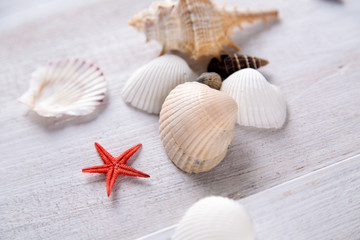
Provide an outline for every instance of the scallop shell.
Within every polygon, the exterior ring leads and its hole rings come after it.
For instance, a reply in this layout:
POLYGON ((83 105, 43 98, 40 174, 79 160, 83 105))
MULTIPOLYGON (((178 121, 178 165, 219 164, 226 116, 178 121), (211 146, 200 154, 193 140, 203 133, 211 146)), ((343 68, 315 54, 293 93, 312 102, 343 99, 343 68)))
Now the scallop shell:
POLYGON ((64 60, 50 63, 37 69, 32 75, 30 83, 30 88, 18 100, 27 105, 41 116, 50 117, 61 117, 63 114, 76 116, 87 115, 94 111, 95 107, 101 103, 107 90, 105 78, 99 68, 93 65, 88 63, 84 60, 75 59, 73 60, 64 60))
POLYGON ((252 222, 244 207, 237 202, 228 198, 212 196, 202 199, 189 208, 179 223, 171 240, 251 240, 255 239, 255 234, 252 222))
POLYGON ((177 1, 161 1, 153 3, 149 9, 143 10, 134 16, 128 23, 139 31, 145 33, 147 41, 152 40, 157 40, 163 45, 162 54, 169 50, 177 50, 188 53, 195 59, 208 54, 219 58, 221 52, 225 52, 224 46, 228 46, 239 49, 230 37, 234 28, 239 26, 241 29, 243 24, 261 20, 265 22, 271 18, 277 18, 278 12, 274 10, 268 11, 238 10, 235 8, 232 10, 226 10, 225 7, 219 8, 209 0, 181 0, 177 1))
POLYGON ((244 68, 252 68, 257 69, 268 64, 268 60, 256 57, 240 54, 235 53, 235 54, 226 55, 222 55, 220 60, 216 58, 213 58, 210 62, 208 66, 208 72, 215 72, 219 74, 224 79, 225 79, 233 73, 244 68))
POLYGON ((195 80, 196 75, 182 58, 175 55, 167 54, 153 60, 136 71, 127 82, 122 92, 122 96, 125 102, 128 103, 137 108, 145 111, 149 113, 159 114, 162 105, 170 91, 178 85, 190 81, 195 80))
POLYGON ((285 122, 286 116, 286 102, 279 88, 269 83, 261 73, 256 70, 248 68, 236 72, 223 81, 221 91, 226 93, 235 99, 238 105, 237 123, 244 126, 250 126, 260 128, 281 128, 285 122))
POLYGON ((169 157, 177 167, 189 173, 195 173, 207 171, 213 168, 220 163, 225 156, 234 135, 234 126, 236 122, 237 104, 231 97, 219 91, 197 82, 188 82, 180 85, 170 92, 163 105, 160 114, 159 125, 160 137, 166 152, 169 157))

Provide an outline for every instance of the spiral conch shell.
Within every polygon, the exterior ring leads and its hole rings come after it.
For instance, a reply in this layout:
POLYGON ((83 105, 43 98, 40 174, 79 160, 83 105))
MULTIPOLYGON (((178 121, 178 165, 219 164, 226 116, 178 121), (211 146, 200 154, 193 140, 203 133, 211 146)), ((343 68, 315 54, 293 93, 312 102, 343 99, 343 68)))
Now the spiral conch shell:
POLYGON ((225 156, 234 136, 234 127, 236 122, 237 104, 231 97, 224 93, 197 82, 188 82, 178 86, 170 92, 163 105, 160 114, 159 125, 160 137, 167 154, 174 164, 181 169, 189 173, 195 173, 207 171, 219 164, 225 156))
POLYGON ((258 20, 266 21, 271 18, 277 18, 277 10, 268 11, 238 10, 235 8, 232 10, 226 10, 225 7, 219 8, 209 0, 180 0, 178 1, 164 1, 154 2, 149 9, 144 10, 135 15, 128 23, 139 31, 144 32, 148 41, 153 40, 159 41, 163 47, 162 54, 169 50, 177 50, 189 53, 192 57, 196 59, 204 55, 212 55, 219 58, 221 53, 225 52, 224 47, 229 46, 239 50, 238 46, 231 40, 230 36, 235 27, 241 28, 244 23, 251 23, 258 20))
POLYGON ((250 240, 255 240, 255 233, 253 224, 249 216, 244 207, 234 200, 228 198, 216 196, 211 196, 200 200, 188 209, 176 228, 175 232, 171 239, 174 240, 250 240))

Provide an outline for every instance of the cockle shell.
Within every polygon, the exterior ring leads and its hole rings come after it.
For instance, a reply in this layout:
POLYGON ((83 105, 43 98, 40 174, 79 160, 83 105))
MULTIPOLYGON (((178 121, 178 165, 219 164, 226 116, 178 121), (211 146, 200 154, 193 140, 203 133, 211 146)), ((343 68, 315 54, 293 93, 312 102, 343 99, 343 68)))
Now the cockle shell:
POLYGON ((253 240, 255 236, 254 228, 251 219, 242 205, 235 201, 224 197, 213 196, 202 199, 189 208, 177 226, 174 234, 171 240, 248 240, 253 240))
POLYGON ((234 126, 236 122, 237 104, 231 97, 219 91, 197 82, 189 82, 180 85, 170 92, 163 105, 160 114, 159 125, 160 137, 165 149, 166 153, 176 166, 189 173, 195 173, 207 171, 218 165, 225 156, 234 136, 234 126))
POLYGON ((286 102, 279 88, 269 83, 261 73, 251 68, 247 68, 234 73, 224 80, 221 89, 221 91, 226 93, 235 99, 238 105, 237 123, 244 126, 250 126, 260 128, 281 128, 285 122, 286 116, 286 102))
POLYGON ((61 117, 63 114, 77 116, 89 114, 94 111, 95 107, 101 103, 107 90, 105 78, 99 68, 83 60, 76 59, 70 60, 69 59, 56 62, 52 62, 37 69, 31 76, 30 87, 18 100, 27 105, 41 116, 50 117, 61 117))
POLYGON ((149 9, 143 10, 134 16, 128 23, 139 31, 145 33, 147 41, 152 40, 157 40, 163 45, 162 54, 169 50, 177 50, 189 53, 192 57, 196 59, 204 55, 212 55, 219 58, 221 52, 225 52, 224 47, 228 46, 239 49, 230 37, 235 27, 241 27, 246 23, 251 23, 258 20, 266 21, 271 18, 277 18, 278 13, 276 10, 268 11, 238 10, 234 7, 233 11, 218 7, 209 0, 181 0, 177 1, 161 1, 153 3, 149 9))
POLYGON ((122 91, 122 96, 125 102, 128 103, 137 108, 153 114, 159 114, 162 105, 170 91, 178 85, 186 82, 195 80, 197 76, 190 68, 187 64, 185 60, 178 56, 170 54, 166 54, 153 60, 136 71, 130 78, 125 85, 122 91))
POLYGON ((211 60, 208 66, 208 72, 215 72, 219 74, 224 79, 231 75, 233 73, 239 70, 246 68, 250 68, 257 69, 268 64, 268 60, 256 57, 240 54, 234 53, 236 54, 222 55, 221 56, 221 60, 214 58, 211 60))

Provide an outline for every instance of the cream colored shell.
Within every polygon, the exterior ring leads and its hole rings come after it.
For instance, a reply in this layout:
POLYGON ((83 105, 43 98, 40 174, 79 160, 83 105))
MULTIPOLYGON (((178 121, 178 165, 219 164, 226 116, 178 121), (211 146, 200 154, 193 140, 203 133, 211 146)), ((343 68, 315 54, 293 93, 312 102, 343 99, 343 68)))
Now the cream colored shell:
POLYGON ((260 128, 281 128, 286 120, 286 102, 279 88, 269 83, 261 73, 254 69, 248 68, 234 73, 224 80, 222 85, 221 90, 235 99, 238 105, 237 123, 244 126, 250 126, 260 128))
POLYGON ((177 50, 188 53, 196 59, 204 55, 212 55, 219 58, 221 53, 225 52, 224 47, 228 46, 239 49, 233 42, 230 37, 235 27, 241 27, 246 23, 250 23, 260 20, 266 21, 271 18, 277 18, 277 11, 255 11, 247 9, 237 10, 235 7, 232 11, 217 7, 214 3, 209 0, 181 0, 177 1, 161 1, 153 3, 149 9, 143 10, 134 16, 128 23, 139 31, 145 33, 147 40, 157 40, 162 44, 163 48, 162 53, 172 50, 177 50))
POLYGON ((162 105, 166 97, 173 88, 182 83, 195 80, 197 76, 182 58, 178 56, 170 54, 166 54, 153 60, 136 71, 127 82, 122 91, 122 96, 125 102, 148 113, 159 114, 162 105))
POLYGON ((237 202, 228 198, 212 196, 202 199, 189 208, 177 226, 174 234, 171 240, 248 240, 253 240, 255 237, 254 228, 251 220, 244 207, 237 202))
POLYGON ((166 152, 169 157, 177 167, 189 173, 195 173, 207 171, 218 165, 225 156, 234 136, 234 127, 236 120, 237 104, 231 97, 219 91, 197 82, 188 82, 180 85, 170 92, 163 105, 160 114, 159 125, 160 137, 166 152))
POLYGON ((65 60, 50 63, 37 69, 31 76, 30 87, 18 100, 25 104, 40 115, 47 117, 59 117, 63 115, 68 115, 79 116, 88 114, 94 111, 95 107, 101 103, 107 90, 105 78, 99 68, 83 60, 77 59, 65 60))

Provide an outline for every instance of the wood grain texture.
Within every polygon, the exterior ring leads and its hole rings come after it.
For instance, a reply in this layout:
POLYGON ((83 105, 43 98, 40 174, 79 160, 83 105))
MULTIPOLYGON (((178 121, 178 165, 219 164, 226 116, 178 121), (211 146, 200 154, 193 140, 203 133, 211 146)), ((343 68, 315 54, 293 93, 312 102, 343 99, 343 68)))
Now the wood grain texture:
MULTIPOLYGON (((4 239, 22 239, 26 236, 33 239, 98 239, 105 236, 110 239, 133 239, 176 223, 187 208, 200 198, 210 195, 220 195, 238 199, 252 195, 338 162, 360 153, 360 73, 358 69, 360 62, 360 2, 355 0, 349 0, 344 4, 323 0, 285 1, 245 0, 240 4, 235 0, 227 2, 232 5, 280 9, 280 21, 269 25, 257 24, 247 27, 246 31, 234 33, 233 39, 242 49, 243 53, 270 59, 270 64, 261 70, 270 81, 282 89, 288 102, 288 118, 285 127, 278 131, 236 127, 234 140, 224 161, 210 172, 194 175, 183 173, 173 165, 164 152, 158 133, 158 117, 134 109, 124 103, 119 94, 129 76, 138 68, 157 56, 162 47, 156 42, 145 43, 145 37, 127 25, 127 20, 140 10, 149 6, 152 1, 122 1, 108 0, 90 3, 50 14, 44 19, 25 20, 0 32, 0 103, 1 144, 0 193, 0 231, 4 239), (48 61, 67 57, 79 57, 88 59, 101 67, 109 84, 109 93, 104 104, 93 115, 83 118, 44 119, 31 112, 15 100, 27 89, 30 74, 36 67, 48 61), (127 163, 150 175, 150 179, 119 177, 110 198, 106 197, 105 176, 81 173, 82 168, 102 163, 93 145, 96 140, 114 155, 141 141, 143 149, 127 163)), ((52 5, 47 8, 50 12, 57 8, 52 5)))
MULTIPOLYGON (((360 180, 359 176, 360 166, 360 155, 339 162, 332 165, 310 173, 274 187, 242 199, 239 201, 247 210, 253 221, 256 233, 256 239, 341 239, 359 239, 360 233, 360 180)), ((167 228, 144 237, 137 240, 170 240, 176 229, 176 225, 167 228)))
POLYGON ((285 239, 343 239, 356 240, 360 238, 360 155, 345 160, 285 183, 253 195, 240 201, 247 209, 253 220, 257 234, 257 239, 266 239, 270 240, 285 239))

